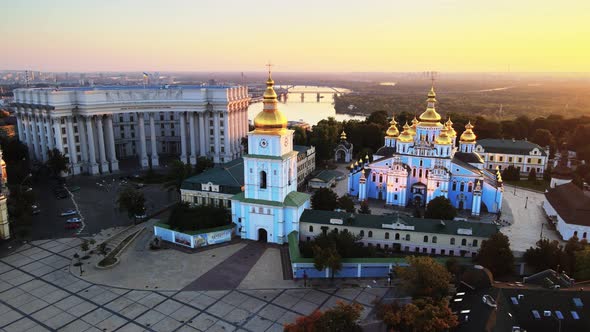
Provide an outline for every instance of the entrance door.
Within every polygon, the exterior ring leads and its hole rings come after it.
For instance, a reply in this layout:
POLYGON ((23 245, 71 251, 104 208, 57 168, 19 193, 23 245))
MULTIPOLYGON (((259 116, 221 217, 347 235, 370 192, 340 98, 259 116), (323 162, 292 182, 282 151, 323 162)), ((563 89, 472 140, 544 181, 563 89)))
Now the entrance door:
POLYGON ((464 201, 460 200, 462 201, 459 201, 458 209, 461 210, 465 209, 464 208, 464 201))
POLYGON ((261 228, 259 229, 258 230, 258 242, 265 243, 267 242, 267 231, 265 229, 261 228))

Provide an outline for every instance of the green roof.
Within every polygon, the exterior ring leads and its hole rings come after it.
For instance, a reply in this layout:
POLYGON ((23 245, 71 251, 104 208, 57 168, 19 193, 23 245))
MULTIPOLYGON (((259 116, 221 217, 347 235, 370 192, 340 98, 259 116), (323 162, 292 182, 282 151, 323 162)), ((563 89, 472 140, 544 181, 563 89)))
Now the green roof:
POLYGON ((299 207, 303 205, 310 197, 308 194, 299 192, 293 191, 286 196, 284 202, 279 202, 266 200, 245 198, 244 192, 240 192, 232 197, 232 200, 237 200, 241 202, 247 203, 258 204, 283 207, 284 206, 290 206, 299 207))
POLYGON ((244 181, 244 172, 243 159, 239 158, 224 164, 218 167, 211 168, 206 170, 202 173, 191 177, 185 180, 182 185, 181 189, 201 191, 201 184, 210 182, 220 186, 220 192, 225 193, 234 194, 240 192, 244 181))
POLYGON ((342 226, 365 228, 369 228, 405 231, 401 228, 392 229, 381 226, 384 224, 392 225, 398 223, 402 226, 413 226, 414 229, 408 231, 443 234, 457 235, 459 229, 471 229, 473 235, 461 234, 467 236, 489 237, 499 231, 496 225, 487 223, 460 221, 415 218, 403 215, 376 215, 356 214, 344 212, 328 211, 306 209, 300 218, 300 222, 331 225, 336 225, 329 222, 332 219, 340 219, 344 222, 342 226))
POLYGON ((337 177, 344 174, 342 172, 330 170, 323 170, 311 178, 313 179, 311 180, 318 179, 326 183, 330 182, 331 181, 337 177))
POLYGON ((539 149, 543 157, 547 155, 544 149, 538 145, 529 141, 525 140, 499 139, 482 139, 477 141, 476 145, 480 145, 484 148, 485 152, 497 153, 501 153, 523 155, 527 155, 535 148, 539 149))
POLYGON ((296 155, 299 153, 296 151, 290 151, 292 152, 288 152, 281 156, 272 156, 264 155, 250 154, 246 154, 245 157, 253 158, 268 159, 280 160, 284 160, 294 155, 296 155))

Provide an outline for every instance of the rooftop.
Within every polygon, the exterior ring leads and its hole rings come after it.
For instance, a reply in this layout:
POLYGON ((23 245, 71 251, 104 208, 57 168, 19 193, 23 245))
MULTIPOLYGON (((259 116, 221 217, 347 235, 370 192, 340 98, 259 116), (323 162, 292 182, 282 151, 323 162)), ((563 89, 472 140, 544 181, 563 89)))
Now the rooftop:
POLYGON ((150 85, 146 86, 130 85, 129 86, 123 85, 106 85, 102 86, 94 86, 72 87, 56 87, 34 88, 22 88, 18 90, 38 90, 61 91, 95 91, 122 90, 156 90, 179 89, 224 89, 236 87, 237 86, 221 85, 150 85))
POLYGON ((539 145, 526 140, 498 139, 482 139, 478 140, 476 145, 480 145, 484 148, 485 152, 498 153, 502 153, 522 155, 528 155, 533 149, 537 148, 540 152, 543 157, 547 155, 544 149, 539 145))
POLYGON ((206 170, 202 173, 191 177, 185 180, 180 189, 194 190, 201 191, 201 184, 210 182, 215 185, 219 185, 221 193, 235 194, 241 191, 241 187, 244 183, 243 158, 239 158, 224 164, 218 167, 211 168, 206 170))
POLYGON ((493 224, 459 221, 415 218, 402 215, 375 215, 357 214, 341 212, 305 209, 299 221, 302 222, 330 225, 333 225, 333 219, 339 219, 343 221, 343 226, 365 228, 388 229, 393 231, 397 230, 441 234, 457 235, 466 236, 489 237, 498 231, 497 227, 493 224), (465 230, 471 230, 471 235, 468 234, 465 230))
POLYGON ((577 186, 571 182, 549 189, 544 195, 547 200, 565 222, 569 224, 573 224, 585 226, 590 226, 590 198, 577 186))

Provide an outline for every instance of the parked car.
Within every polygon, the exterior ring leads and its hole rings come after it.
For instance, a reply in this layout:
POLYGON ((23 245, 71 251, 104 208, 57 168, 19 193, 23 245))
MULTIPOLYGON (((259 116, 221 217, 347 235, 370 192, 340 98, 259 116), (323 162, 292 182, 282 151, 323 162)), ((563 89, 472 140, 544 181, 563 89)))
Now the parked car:
POLYGON ((42 211, 38 208, 34 208, 33 210, 32 208, 32 215, 36 215, 40 213, 42 211))
POLYGON ((82 219, 78 217, 74 217, 74 218, 67 219, 66 222, 67 223, 81 223, 82 219))
POLYGON ((79 223, 66 223, 65 225, 65 229, 77 229, 81 227, 81 224, 79 223))
POLYGON ((73 209, 69 209, 65 211, 63 211, 60 215, 61 217, 65 217, 75 215, 77 214, 77 211, 73 209))
POLYGON ((136 189, 140 189, 146 186, 144 185, 146 184, 140 183, 136 184, 135 187, 136 189))
POLYGON ((143 220, 147 218, 147 215, 145 214, 141 214, 139 215, 135 215, 135 219, 139 220, 143 220))

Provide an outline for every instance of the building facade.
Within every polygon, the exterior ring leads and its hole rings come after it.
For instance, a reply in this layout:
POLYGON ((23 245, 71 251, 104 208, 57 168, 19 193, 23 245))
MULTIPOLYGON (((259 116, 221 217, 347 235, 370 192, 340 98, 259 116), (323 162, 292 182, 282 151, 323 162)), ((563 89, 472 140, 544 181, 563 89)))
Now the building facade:
POLYGON ((557 230, 564 240, 568 240, 574 236, 581 240, 590 240, 590 197, 585 193, 570 180, 561 183, 551 188, 545 192, 545 199, 543 202, 543 208, 547 216, 555 225, 557 230))
POLYGON ((293 151, 293 130, 287 129, 287 119, 278 109, 277 95, 273 88, 274 84, 269 72, 266 89, 263 96, 263 110, 255 117, 254 122, 255 129, 248 133, 248 153, 243 156, 244 162, 244 191, 233 196, 231 204, 232 220, 235 224, 241 238, 281 244, 287 242, 287 236, 290 232, 299 230, 299 219, 304 209, 310 207, 310 195, 297 192, 297 151, 293 151))
POLYGON ((374 215, 352 214, 344 212, 313 210, 305 210, 300 221, 300 241, 309 241, 323 232, 340 231, 346 230, 361 237, 361 241, 364 245, 397 252, 419 253, 436 255, 463 256, 471 257, 477 253, 481 246, 482 241, 486 240, 498 231, 496 225, 485 223, 476 223, 461 221, 445 221, 430 219, 415 218, 399 215, 374 215))
POLYGON ((11 235, 10 228, 9 220, 7 210, 7 198, 9 194, 8 190, 6 186, 7 182, 7 178, 6 165, 3 159, 2 151, 0 148, 0 239, 4 240, 9 239, 11 235))
POLYGON ((315 146, 306 146, 294 145, 294 150, 298 151, 297 160, 297 186, 302 187, 305 182, 306 178, 316 169, 315 150, 315 146))
POLYGON ((348 163, 352 161, 353 155, 353 144, 347 141, 346 133, 343 130, 340 136, 340 140, 334 150, 334 158, 335 162, 342 163, 348 163))
POLYGON ((428 93, 427 108, 418 119, 414 119, 411 126, 406 123, 400 135, 395 118, 386 133, 385 145, 376 152, 372 162, 362 161, 352 164, 348 178, 348 193, 360 200, 373 199, 383 200, 386 205, 399 206, 425 206, 435 197, 444 196, 458 209, 471 211, 472 215, 479 215, 481 211, 496 213, 501 210, 503 187, 500 171, 485 169, 483 160, 475 150, 476 136, 473 130, 474 126, 469 122, 459 140, 459 148, 455 147, 457 135, 449 118, 445 124, 441 124, 441 117, 435 109, 436 102, 434 88, 428 93))
POLYGON ((104 87, 15 89, 13 106, 17 119, 18 139, 28 146, 32 158, 43 162, 48 159, 48 151, 57 148, 70 160, 70 174, 88 173, 93 174, 114 172, 119 169, 119 160, 125 158, 137 158, 141 167, 159 166, 159 155, 176 155, 184 162, 195 164, 198 157, 208 157, 216 163, 225 163, 242 155, 241 139, 248 131, 247 111, 249 100, 247 87, 199 86, 178 86, 174 87, 104 87))
POLYGON ((532 169, 534 169, 538 177, 542 178, 544 172, 547 165, 549 154, 549 148, 543 148, 536 144, 525 140, 487 139, 478 140, 475 150, 483 159, 485 168, 492 171, 497 168, 503 170, 512 165, 519 170, 522 176, 527 176, 532 169))

